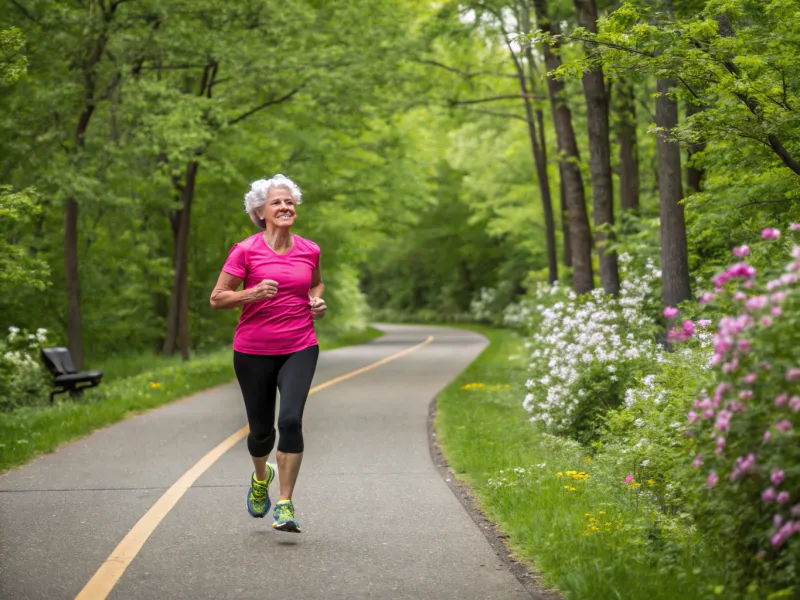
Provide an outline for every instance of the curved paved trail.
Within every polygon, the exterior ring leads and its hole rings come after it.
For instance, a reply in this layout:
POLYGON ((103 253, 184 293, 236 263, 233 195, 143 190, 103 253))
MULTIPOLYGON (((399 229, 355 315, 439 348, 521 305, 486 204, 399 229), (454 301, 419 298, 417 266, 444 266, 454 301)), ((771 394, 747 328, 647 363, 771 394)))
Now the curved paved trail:
MULTIPOLYGON (((386 335, 372 343, 322 353, 314 385, 369 365, 434 336, 434 341, 392 361, 320 390, 309 398, 304 419, 306 453, 294 500, 305 533, 298 535, 273 532, 269 519, 251 519, 244 509, 244 497, 251 469, 245 442, 240 440, 194 482, 152 533, 109 594, 114 599, 392 599, 509 599, 530 597, 504 565, 438 473, 428 453, 427 409, 434 396, 478 355, 487 342, 473 333, 433 327, 385 326, 386 335)), ((119 423, 0 477, 0 599, 74 599, 130 530, 179 477, 246 422, 239 388, 234 382, 119 423)))

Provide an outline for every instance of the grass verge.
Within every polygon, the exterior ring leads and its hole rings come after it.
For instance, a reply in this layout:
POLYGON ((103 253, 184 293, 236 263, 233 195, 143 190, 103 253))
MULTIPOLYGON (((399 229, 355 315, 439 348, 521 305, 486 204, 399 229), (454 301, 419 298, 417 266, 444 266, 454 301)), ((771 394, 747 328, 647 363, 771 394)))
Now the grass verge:
POLYGON ((620 485, 603 485, 598 468, 578 443, 546 434, 529 421, 522 405, 527 374, 521 337, 513 332, 475 326, 463 326, 489 337, 491 344, 438 398, 435 424, 438 442, 455 475, 469 482, 484 513, 507 534, 512 553, 544 576, 543 584, 557 588, 567 597, 585 599, 664 599, 709 597, 703 578, 710 557, 702 557, 692 541, 653 543, 647 539, 647 523, 641 523, 633 492, 620 485))
MULTIPOLYGON (((111 377, 104 380, 100 387, 87 391, 80 400, 57 400, 53 407, 23 407, 7 413, 0 413, 0 472, 24 463, 37 455, 55 450, 59 445, 82 437, 96 429, 110 425, 127 417, 159 406, 175 400, 230 381, 234 378, 231 348, 199 355, 186 362, 154 355, 140 356, 109 361, 111 377)), ((321 351, 330 350, 339 347, 363 343, 380 336, 381 332, 372 327, 364 331, 335 334, 323 332, 318 335, 321 351)))

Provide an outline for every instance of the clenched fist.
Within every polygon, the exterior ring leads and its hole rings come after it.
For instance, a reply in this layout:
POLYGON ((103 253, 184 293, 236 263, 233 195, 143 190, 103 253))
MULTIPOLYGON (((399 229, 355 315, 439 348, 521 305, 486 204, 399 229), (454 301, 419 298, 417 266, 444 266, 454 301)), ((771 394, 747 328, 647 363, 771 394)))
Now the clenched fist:
POLYGON ((249 291, 254 300, 259 300, 273 298, 277 293, 279 283, 275 281, 266 279, 262 281, 252 288, 249 291))
POLYGON ((318 320, 324 316, 327 309, 325 302, 322 298, 314 297, 310 297, 310 307, 312 312, 312 316, 314 320, 318 320))

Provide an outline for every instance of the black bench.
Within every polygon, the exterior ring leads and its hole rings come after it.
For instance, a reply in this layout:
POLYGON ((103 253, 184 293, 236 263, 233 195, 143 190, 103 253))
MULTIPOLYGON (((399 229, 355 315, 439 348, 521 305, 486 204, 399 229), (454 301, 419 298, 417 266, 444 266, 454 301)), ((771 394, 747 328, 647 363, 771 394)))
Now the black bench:
POLYGON ((43 348, 41 352, 42 359, 46 367, 54 377, 53 384, 57 389, 50 393, 50 403, 53 404, 54 396, 61 393, 69 392, 71 397, 81 396, 83 390, 98 386, 103 376, 103 371, 90 371, 78 372, 75 368, 68 349, 61 347, 43 348))

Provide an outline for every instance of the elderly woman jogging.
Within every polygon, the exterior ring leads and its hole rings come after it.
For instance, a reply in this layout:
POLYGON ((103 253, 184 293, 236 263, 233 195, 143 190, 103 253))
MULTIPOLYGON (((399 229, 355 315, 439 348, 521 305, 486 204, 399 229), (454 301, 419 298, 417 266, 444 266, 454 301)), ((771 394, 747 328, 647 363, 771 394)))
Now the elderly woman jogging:
POLYGON ((302 460, 304 448, 301 420, 319 354, 313 321, 325 315, 326 305, 321 296, 324 290, 320 272, 320 249, 315 243, 290 233, 302 195, 296 183, 281 174, 253 182, 244 200, 246 212, 262 231, 234 245, 225 263, 210 298, 211 306, 216 309, 243 308, 233 341, 235 371, 243 396, 250 430, 247 441, 254 468, 246 498, 246 508, 252 517, 263 518, 271 507, 268 490, 276 471, 267 461, 276 443, 275 417, 276 391, 280 390, 280 409, 277 421, 278 439, 276 456, 280 487, 279 498, 275 505, 273 526, 277 531, 300 532, 300 526, 295 517, 292 497, 302 460))

